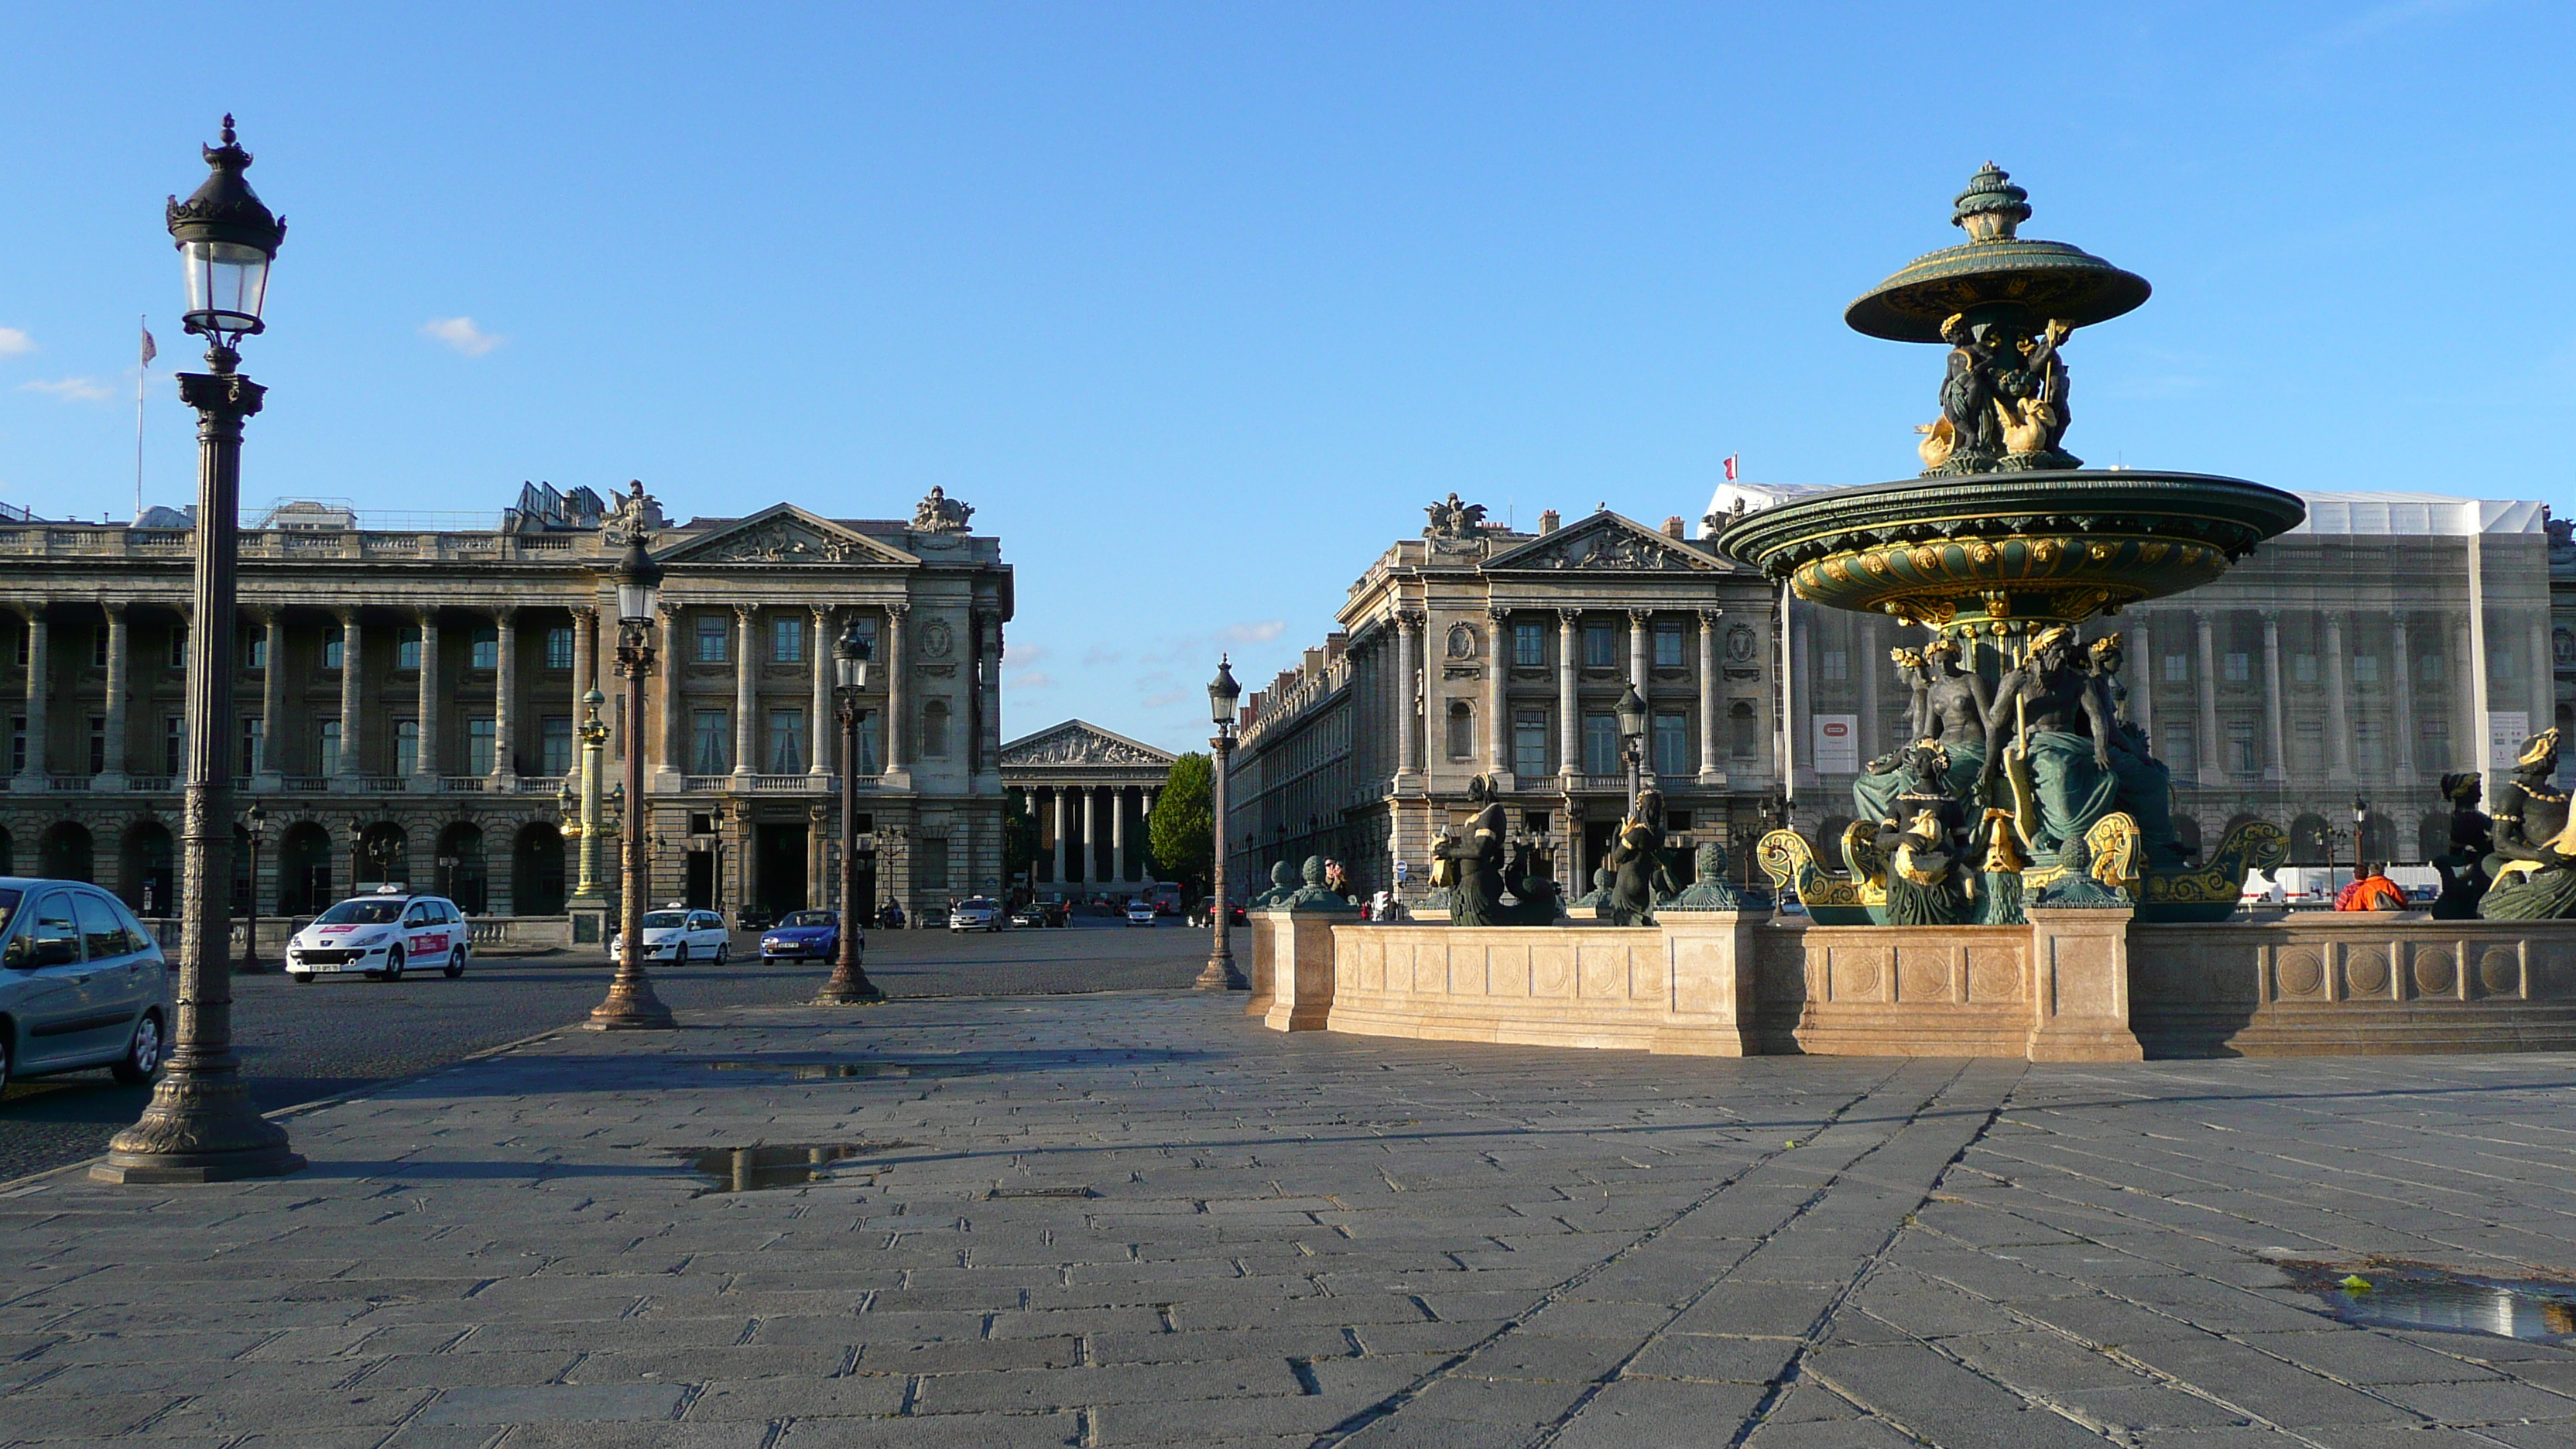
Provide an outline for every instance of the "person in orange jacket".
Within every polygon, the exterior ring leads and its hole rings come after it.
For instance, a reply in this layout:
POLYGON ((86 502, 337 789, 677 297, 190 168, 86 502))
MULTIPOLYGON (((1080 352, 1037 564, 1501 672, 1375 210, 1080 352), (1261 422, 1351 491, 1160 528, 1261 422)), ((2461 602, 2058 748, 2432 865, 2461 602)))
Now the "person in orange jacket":
POLYGON ((2336 911, 2402 911, 2408 907, 2403 891, 2385 876, 2383 867, 2376 863, 2363 865, 2360 877, 2337 894, 2335 906, 2336 911))

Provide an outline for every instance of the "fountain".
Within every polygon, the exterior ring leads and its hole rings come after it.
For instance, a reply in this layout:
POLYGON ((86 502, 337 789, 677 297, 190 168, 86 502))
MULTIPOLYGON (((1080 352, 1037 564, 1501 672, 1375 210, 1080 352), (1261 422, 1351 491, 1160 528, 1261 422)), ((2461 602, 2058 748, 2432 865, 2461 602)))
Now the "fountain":
POLYGON ((1845 322, 1867 336, 1948 344, 1938 419, 1919 428, 1920 477, 1820 496, 1744 516, 1722 531, 1717 546, 1815 604, 1888 615, 1933 636, 1896 659, 1925 683, 1917 746, 1873 764, 1855 787, 1856 820, 1839 843, 1844 872, 1821 866, 1803 836, 1777 829, 1760 841, 1756 856, 1778 885, 1796 888, 1819 924, 1890 923, 1891 871, 1901 919, 2019 924, 2023 901, 2083 889, 2069 872, 2128 898, 2142 921, 2219 920, 2234 912, 2245 872, 2278 863, 2286 837, 2268 822, 2241 823, 2199 864, 2174 841, 2165 768, 2126 713, 2116 638, 2080 639, 2081 626, 2135 603, 2196 589, 2305 516, 2295 495, 2232 477, 2133 469, 2087 469, 2061 446, 2071 417, 2064 345, 2077 329, 2124 315, 2149 297, 2147 281, 2071 245, 2016 235, 2031 212, 2025 191, 1989 162, 1956 200, 1953 219, 1969 240, 1917 259, 1846 308, 1845 322))

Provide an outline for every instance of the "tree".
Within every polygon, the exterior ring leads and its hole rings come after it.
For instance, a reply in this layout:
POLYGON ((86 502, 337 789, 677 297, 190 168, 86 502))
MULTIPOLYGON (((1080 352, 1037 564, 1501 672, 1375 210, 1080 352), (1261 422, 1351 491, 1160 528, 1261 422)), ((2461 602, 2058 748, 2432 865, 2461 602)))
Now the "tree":
POLYGON ((1152 853, 1158 864, 1184 884, 1186 896, 1191 899, 1206 893, 1211 879, 1213 846, 1211 806, 1212 768, 1208 754, 1190 751, 1177 757, 1150 817, 1148 833, 1152 853))
POLYGON ((1025 792, 1013 792, 1008 798, 1003 830, 1006 883, 1011 888, 1016 888, 1023 880, 1038 855, 1038 827, 1029 807, 1025 792))

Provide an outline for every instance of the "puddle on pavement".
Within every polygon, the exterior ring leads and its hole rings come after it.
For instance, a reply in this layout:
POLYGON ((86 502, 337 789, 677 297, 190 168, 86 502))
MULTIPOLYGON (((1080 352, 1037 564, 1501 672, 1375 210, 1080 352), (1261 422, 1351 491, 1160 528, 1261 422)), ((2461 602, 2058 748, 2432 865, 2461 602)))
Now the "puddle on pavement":
POLYGON ((972 1064, 879 1061, 831 1062, 789 1062, 756 1060, 716 1060, 706 1063, 711 1070, 759 1072, 803 1080, 850 1079, 904 1079, 961 1076, 977 1070, 972 1064))
POLYGON ((830 1181, 834 1164, 865 1156, 919 1145, 905 1142, 829 1144, 770 1144, 735 1148, 683 1149, 677 1154, 688 1160, 689 1170, 710 1180, 711 1185, 700 1189, 696 1196, 798 1187, 830 1181))
POLYGON ((2353 1274, 2323 1265, 2301 1264, 2292 1269, 2300 1288, 2319 1297, 2337 1319, 2363 1326, 2469 1332, 2540 1341, 2576 1340, 2576 1285, 2472 1276, 2419 1267, 2383 1265, 2362 1268, 2353 1274), (2370 1286, 2347 1285, 2347 1277, 2357 1278, 2370 1286))

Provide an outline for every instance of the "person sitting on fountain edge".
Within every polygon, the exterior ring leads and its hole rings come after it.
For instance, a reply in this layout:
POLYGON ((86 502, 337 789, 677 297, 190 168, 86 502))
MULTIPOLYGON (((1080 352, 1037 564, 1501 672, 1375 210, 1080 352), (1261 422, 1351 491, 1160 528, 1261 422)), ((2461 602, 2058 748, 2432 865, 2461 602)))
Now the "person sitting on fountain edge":
POLYGON ((2334 910, 2343 912, 2400 911, 2408 908, 2403 891, 2385 876, 2384 866, 2375 862, 2362 865, 2359 877, 2341 890, 2336 897, 2334 910))

